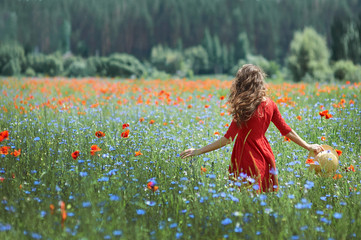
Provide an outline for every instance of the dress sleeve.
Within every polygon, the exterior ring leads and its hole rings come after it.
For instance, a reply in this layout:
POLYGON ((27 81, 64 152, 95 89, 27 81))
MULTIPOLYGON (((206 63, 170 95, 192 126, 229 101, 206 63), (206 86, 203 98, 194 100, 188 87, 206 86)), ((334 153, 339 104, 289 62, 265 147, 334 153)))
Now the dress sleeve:
POLYGON ((287 125, 285 121, 282 117, 276 104, 273 101, 273 113, 272 118, 271 120, 281 133, 283 137, 284 136, 286 135, 293 129, 287 125))
POLYGON ((234 140, 238 132, 239 128, 236 121, 235 122, 234 118, 226 133, 224 136, 225 138, 234 140))

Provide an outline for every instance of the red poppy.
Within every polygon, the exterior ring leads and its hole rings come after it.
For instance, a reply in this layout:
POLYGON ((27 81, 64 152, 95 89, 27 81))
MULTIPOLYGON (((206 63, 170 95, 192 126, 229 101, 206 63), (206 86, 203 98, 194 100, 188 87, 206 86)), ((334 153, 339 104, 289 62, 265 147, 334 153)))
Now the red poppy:
POLYGON ((142 116, 139 120, 139 122, 143 122, 144 120, 144 118, 142 116))
POLYGON ((324 110, 324 111, 319 112, 319 115, 322 117, 326 116, 327 113, 328 115, 328 110, 324 110))
POLYGON ((335 174, 333 177, 333 179, 339 179, 343 177, 341 174, 335 174))
POLYGON ((13 150, 15 151, 10 154, 13 155, 15 157, 19 156, 21 153, 21 149, 17 150, 13 150))
POLYGON ((302 119, 302 117, 301 116, 297 116, 297 119, 301 121, 302 119))
POLYGON ((96 137, 100 138, 106 136, 104 135, 106 134, 101 131, 97 131, 95 134, 96 137))
POLYGON ((143 155, 140 151, 136 151, 135 154, 135 156, 143 155))
POLYGON ((91 155, 93 155, 97 152, 102 150, 96 145, 92 145, 91 148, 91 155))
POLYGON ((121 133, 121 137, 124 138, 128 138, 129 137, 129 133, 130 131, 131 130, 127 129, 125 131, 121 133))
POLYGON ((9 139, 9 134, 7 130, 6 130, 0 133, 0 142, 4 140, 5 139, 9 139))
POLYGON ((224 100, 225 98, 225 96, 221 96, 220 99, 220 100, 224 100))
POLYGON ((332 118, 333 116, 330 114, 326 114, 325 118, 328 119, 332 118))
POLYGON ((207 171, 207 169, 202 167, 201 168, 201 174, 208 172, 207 171))
POLYGON ((130 124, 126 123, 122 125, 122 128, 125 129, 126 128, 130 126, 128 125, 130 124))
POLYGON ((0 154, 7 155, 8 154, 8 150, 11 148, 8 146, 2 146, 0 149, 0 154))
POLYGON ((352 165, 349 166, 349 168, 348 166, 346 171, 349 172, 347 171, 351 171, 355 172, 354 166, 352 165))
POLYGON ((288 137, 284 136, 284 141, 286 141, 290 142, 291 141, 288 137))
POLYGON ((155 123, 155 120, 149 120, 151 121, 148 123, 153 124, 155 123))
POLYGON ((76 160, 80 154, 81 153, 77 150, 78 151, 74 151, 71 155, 74 160, 76 160))
POLYGON ((53 204, 50 204, 49 209, 50 207, 50 212, 53 216, 55 208, 53 204))
POLYGON ((314 160, 312 159, 307 159, 306 162, 306 164, 314 164, 314 160))
POLYGON ((342 155, 342 151, 337 149, 334 150, 337 152, 338 156, 341 156, 342 155))
POLYGON ((158 186, 155 186, 155 183, 151 181, 147 184, 147 188, 153 191, 154 192, 158 190, 158 186))

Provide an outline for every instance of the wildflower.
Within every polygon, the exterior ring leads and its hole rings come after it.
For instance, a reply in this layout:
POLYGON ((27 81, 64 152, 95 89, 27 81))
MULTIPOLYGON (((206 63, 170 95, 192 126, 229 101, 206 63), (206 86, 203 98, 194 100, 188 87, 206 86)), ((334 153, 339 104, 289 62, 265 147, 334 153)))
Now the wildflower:
POLYGON ((209 108, 209 105, 206 105, 203 107, 208 108, 209 108))
POLYGON ((135 156, 143 155, 140 151, 136 151, 135 154, 135 156))
POLYGON ((208 172, 207 171, 207 169, 202 167, 201 168, 201 174, 208 172))
POLYGON ((319 114, 321 117, 321 118, 326 116, 328 114, 328 110, 324 110, 324 111, 319 112, 319 114))
POLYGON ((314 164, 314 160, 312 159, 307 159, 306 162, 306 164, 314 164))
POLYGON ((187 108, 190 109, 192 108, 192 105, 188 105, 187 108))
POLYGON ((10 147, 8 146, 2 146, 0 149, 0 154, 7 155, 8 153, 8 149, 10 149, 10 147))
POLYGON ((144 215, 146 213, 145 210, 141 209, 137 209, 136 211, 138 215, 144 215))
POLYGON ((290 142, 290 139, 288 137, 284 136, 284 141, 286 141, 290 142))
POLYGON ((10 154, 13 155, 15 157, 19 156, 21 153, 21 149, 17 150, 13 150, 15 151, 10 154))
POLYGON ((226 114, 223 112, 221 112, 220 115, 223 116, 226 114))
POLYGON ((147 188, 153 191, 154 192, 158 190, 158 186, 154 185, 157 183, 153 181, 151 181, 147 184, 147 188))
POLYGON ((341 156, 342 155, 342 151, 337 149, 334 150, 337 152, 338 156, 341 156))
POLYGON ((325 117, 327 119, 329 119, 333 117, 331 114, 326 114, 325 117))
MULTIPOLYGON (((128 125, 130 124, 126 123, 122 125, 123 130, 124 129, 130 126, 128 125)), ((144 119, 143 118, 143 120, 144 120, 144 119)))
POLYGON ((128 138, 129 136, 129 131, 130 133, 129 129, 126 129, 125 131, 121 133, 121 137, 124 138, 128 138))
POLYGON ((6 179, 4 177, 0 177, 0 181, 1 183, 6 179))
POLYGON ((322 141, 325 141, 326 139, 323 135, 321 138, 322 141))
POLYGON ((53 204, 50 204, 49 209, 50 207, 50 212, 53 216, 55 208, 53 204))
POLYGON ((340 174, 335 174, 333 177, 333 179, 338 179, 342 178, 342 175, 340 174))
POLYGON ((101 131, 97 131, 96 133, 95 131, 95 136, 99 138, 106 136, 104 135, 106 134, 101 131))
POLYGON ((155 122, 155 120, 150 120, 149 124, 154 124, 155 122))
POLYGON ((301 116, 297 116, 297 119, 301 121, 302 119, 302 117, 301 116))
POLYGON ((0 142, 1 142, 5 139, 9 139, 9 135, 8 131, 4 131, 0 133, 0 142))
POLYGON ((217 130, 216 132, 215 130, 214 135, 219 135, 220 134, 217 130))
POLYGON ((355 172, 354 166, 352 165, 349 166, 349 168, 348 166, 346 171, 349 172, 347 171, 351 171, 355 172))
POLYGON ((220 100, 224 100, 225 98, 225 96, 221 96, 220 99, 220 100))
POLYGON ((74 151, 71 155, 74 160, 76 160, 80 153, 78 150, 76 151, 74 151))
POLYGON ((333 217, 337 219, 341 219, 342 217, 342 213, 337 213, 336 211, 333 215, 333 217))
POLYGON ((91 148, 91 155, 93 155, 97 152, 102 150, 96 145, 92 145, 91 148))
POLYGON ((142 116, 139 120, 139 122, 143 122, 144 120, 144 118, 142 116))
POLYGON ((228 225, 232 223, 232 220, 228 218, 227 218, 221 221, 222 226, 223 225, 228 225))

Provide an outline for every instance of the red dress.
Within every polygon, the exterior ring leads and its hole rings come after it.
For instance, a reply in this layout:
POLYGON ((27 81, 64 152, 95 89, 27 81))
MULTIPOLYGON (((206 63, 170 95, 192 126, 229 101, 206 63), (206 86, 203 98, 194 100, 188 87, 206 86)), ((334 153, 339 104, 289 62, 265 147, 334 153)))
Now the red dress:
MULTIPOLYGON (((238 134, 233 150, 229 170, 230 174, 241 179, 248 179, 249 183, 249 177, 253 178, 258 183, 259 191, 263 192, 270 191, 278 191, 278 182, 276 172, 275 158, 270 145, 265 135, 271 121, 274 123, 283 136, 288 134, 291 130, 291 129, 285 122, 280 113, 276 104, 271 99, 267 98, 267 100, 260 103, 250 120, 246 124, 245 126, 239 127, 234 119, 224 137, 233 140, 236 136, 238 134)), ((255 188, 257 191, 257 186, 255 188)))

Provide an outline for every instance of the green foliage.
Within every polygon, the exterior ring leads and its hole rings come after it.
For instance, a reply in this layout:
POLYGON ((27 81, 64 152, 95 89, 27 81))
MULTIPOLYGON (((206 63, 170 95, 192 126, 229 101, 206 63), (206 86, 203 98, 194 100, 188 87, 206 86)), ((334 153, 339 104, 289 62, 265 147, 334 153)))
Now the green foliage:
POLYGON ((239 68, 248 63, 256 65, 262 68, 263 70, 267 75, 267 76, 272 78, 280 72, 280 66, 274 61, 269 61, 262 56, 251 55, 247 55, 245 59, 240 59, 237 64, 231 69, 230 73, 234 76, 237 72, 239 68))
POLYGON ((341 60, 336 62, 335 62, 333 66, 332 67, 335 79, 339 80, 340 81, 345 81, 356 82, 360 80, 360 78, 361 66, 357 65, 353 65, 355 64, 351 61, 349 60, 341 60))
POLYGON ((191 47, 185 50, 184 54, 185 58, 186 61, 189 62, 191 68, 195 74, 198 74, 199 72, 208 68, 208 63, 209 65, 208 58, 208 54, 204 47, 200 46, 191 47))
POLYGON ((51 76, 57 76, 62 74, 63 72, 63 62, 59 56, 53 55, 35 54, 31 54, 27 56, 27 60, 26 63, 27 68, 31 68, 37 73, 43 74, 51 76))
POLYGON ((251 54, 250 50, 250 46, 249 41, 247 35, 247 33, 243 32, 238 35, 238 36, 235 49, 235 58, 237 61, 241 59, 246 59, 247 55, 251 54))
POLYGON ((174 74, 179 70, 181 69, 182 64, 184 60, 182 53, 178 50, 171 49, 167 47, 164 47, 160 45, 159 45, 152 48, 151 53, 150 61, 158 70, 168 72, 166 73, 174 74))
POLYGON ((68 68, 66 72, 66 75, 70 77, 82 77, 89 76, 89 69, 87 66, 87 65, 86 61, 82 60, 80 61, 76 61, 72 62, 70 66, 68 68))
POLYGON ((289 56, 287 60, 288 66, 293 76, 294 80, 301 81, 304 77, 308 76, 316 80, 324 80, 329 76, 330 70, 328 62, 329 60, 329 51, 325 39, 316 32, 313 28, 307 27, 301 32, 296 32, 290 46, 290 52, 289 56))
POLYGON ((106 72, 107 58, 105 57, 90 57, 86 59, 87 63, 87 64, 89 75, 92 76, 96 75, 101 76, 106 76, 107 73, 106 72))
POLYGON ((356 66, 354 65, 352 61, 340 60, 341 61, 337 61, 333 66, 333 70, 335 79, 340 80, 345 80, 347 76, 348 75, 356 70, 356 66))
POLYGON ((24 75, 28 77, 32 77, 36 76, 36 72, 30 67, 28 67, 25 71, 24 75))
POLYGON ((25 59, 25 56, 23 47, 18 44, 14 43, 5 43, 7 44, 0 45, 0 75, 9 75, 7 76, 19 74, 21 73, 21 67, 25 59))
POLYGON ((131 55, 122 53, 124 54, 115 53, 110 56, 107 60, 106 65, 106 71, 108 76, 115 77, 129 77, 134 76, 139 78, 140 77, 144 74, 145 74, 145 69, 143 65, 138 59, 131 55))
POLYGON ((357 21, 346 16, 341 17, 336 16, 331 27, 332 46, 332 59, 335 60, 341 60, 341 59, 354 61, 352 62, 356 63, 361 63, 361 24, 358 25, 357 21))

